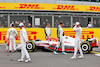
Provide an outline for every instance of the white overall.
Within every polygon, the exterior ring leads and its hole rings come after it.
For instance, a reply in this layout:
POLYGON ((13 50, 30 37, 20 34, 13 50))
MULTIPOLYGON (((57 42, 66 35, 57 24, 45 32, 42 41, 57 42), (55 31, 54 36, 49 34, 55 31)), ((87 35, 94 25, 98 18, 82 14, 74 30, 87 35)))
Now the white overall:
POLYGON ((24 59, 25 55, 27 59, 30 59, 30 57, 27 50, 26 49, 26 42, 28 41, 26 29, 25 31, 24 26, 20 31, 20 35, 21 47, 21 52, 22 56, 21 54, 21 59, 24 59))
POLYGON ((82 29, 83 28, 74 26, 73 31, 76 31, 75 39, 75 43, 74 52, 74 57, 76 57, 77 53, 77 47, 79 49, 81 57, 82 55, 83 57, 83 53, 82 50, 80 46, 80 38, 82 33, 82 29))
MULTIPOLYGON (((17 35, 18 34, 15 28, 11 27, 13 28, 8 29, 7 33, 7 37, 9 40, 9 50, 15 49, 14 50, 15 52, 16 48, 15 38, 17 35), (13 49, 12 47, 13 44, 13 49)), ((7 47, 6 50, 8 49, 7 47)))

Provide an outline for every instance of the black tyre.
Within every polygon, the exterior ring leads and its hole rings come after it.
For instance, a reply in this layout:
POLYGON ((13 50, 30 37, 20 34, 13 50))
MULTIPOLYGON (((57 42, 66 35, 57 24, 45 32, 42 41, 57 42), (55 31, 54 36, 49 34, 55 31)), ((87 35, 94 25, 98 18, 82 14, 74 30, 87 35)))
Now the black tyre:
POLYGON ((29 52, 33 52, 36 48, 36 47, 35 43, 31 40, 27 41, 29 42, 26 46, 27 51, 29 52))
POLYGON ((40 39, 36 39, 35 41, 42 41, 40 39))
POLYGON ((88 43, 90 42, 85 41, 81 43, 81 48, 84 54, 85 53, 89 53, 91 50, 92 49, 90 44, 88 43))

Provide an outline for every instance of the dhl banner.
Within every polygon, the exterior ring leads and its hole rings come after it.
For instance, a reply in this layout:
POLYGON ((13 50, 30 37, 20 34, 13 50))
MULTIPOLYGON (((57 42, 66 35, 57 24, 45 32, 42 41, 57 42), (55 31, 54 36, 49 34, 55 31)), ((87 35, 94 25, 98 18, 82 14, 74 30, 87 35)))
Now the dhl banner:
POLYGON ((41 10, 46 11, 44 10, 49 11, 80 11, 84 12, 82 11, 87 12, 100 12, 100 6, 94 6, 80 5, 76 5, 62 4, 48 4, 34 3, 0 3, 0 10, 41 10))
MULTIPOLYGON (((32 39, 33 41, 37 39, 44 40, 45 40, 45 36, 44 29, 42 28, 26 28, 27 34, 29 40, 32 39)), ((100 29, 98 28, 83 28, 82 35, 81 34, 81 39, 87 40, 85 39, 90 38, 97 37, 100 42, 100 29)), ((7 38, 6 34, 7 36, 7 32, 8 28, 0 28, 0 43, 5 43, 5 39, 7 38)), ((64 36, 69 36, 75 38, 75 33, 72 28, 63 28, 64 32, 64 36)), ((51 37, 53 38, 57 38, 57 28, 51 28, 51 37)), ((16 43, 20 43, 20 30, 21 29, 17 28, 16 29, 18 33, 18 35, 16 39, 16 43)))

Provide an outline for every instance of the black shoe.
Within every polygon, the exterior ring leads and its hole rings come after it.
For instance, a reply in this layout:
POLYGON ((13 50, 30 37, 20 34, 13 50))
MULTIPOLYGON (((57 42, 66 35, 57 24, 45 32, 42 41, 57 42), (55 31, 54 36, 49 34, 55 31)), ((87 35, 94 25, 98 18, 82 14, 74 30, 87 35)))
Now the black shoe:
POLYGON ((18 52, 16 50, 13 52, 18 52))
POLYGON ((13 50, 10 50, 10 52, 13 52, 13 50))

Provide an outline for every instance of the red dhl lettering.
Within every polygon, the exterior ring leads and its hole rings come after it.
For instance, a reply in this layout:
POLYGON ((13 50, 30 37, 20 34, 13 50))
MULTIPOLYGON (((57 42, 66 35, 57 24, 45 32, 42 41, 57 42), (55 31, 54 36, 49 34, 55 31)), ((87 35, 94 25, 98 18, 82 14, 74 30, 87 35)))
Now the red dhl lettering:
POLYGON ((100 11, 100 7, 90 7, 90 10, 93 11, 100 11))
MULTIPOLYGON (((36 40, 36 36, 37 32, 33 31, 34 32, 28 31, 27 30, 27 34, 29 41, 31 39, 32 40, 36 40)), ((0 33, 0 40, 5 40, 6 38, 7 33, 6 35, 7 31, 3 31, 1 32, 0 33)), ((20 34, 18 30, 18 36, 17 35, 16 40, 20 40, 20 35, 19 34, 20 34)))
POLYGON ((20 4, 20 7, 18 8, 22 8, 33 9, 40 9, 39 4, 20 4))
MULTIPOLYGON (((94 32, 92 31, 82 31, 81 39, 93 38, 94 36, 94 32)), ((64 35, 67 36, 69 36, 75 38, 75 32, 73 31, 64 31, 64 35)))
POLYGON ((7 7, 0 7, 2 9, 7 7))
POLYGON ((61 9, 68 10, 75 10, 74 6, 68 5, 62 6, 64 5, 57 5, 57 9, 61 9))

